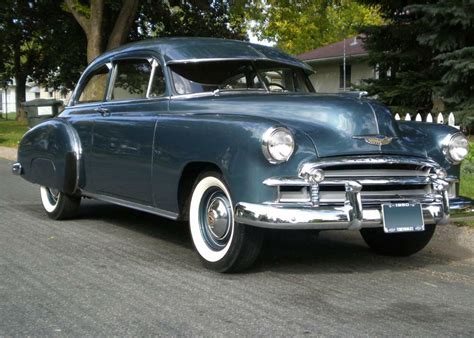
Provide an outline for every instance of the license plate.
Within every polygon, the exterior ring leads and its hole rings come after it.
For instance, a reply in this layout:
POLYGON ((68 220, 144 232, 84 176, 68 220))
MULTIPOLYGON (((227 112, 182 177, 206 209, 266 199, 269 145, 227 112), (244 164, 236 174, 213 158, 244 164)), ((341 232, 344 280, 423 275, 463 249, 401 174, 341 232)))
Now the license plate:
POLYGON ((390 204, 382 204, 383 225, 385 233, 412 232, 425 230, 422 208, 420 204, 410 203, 394 203, 390 204))

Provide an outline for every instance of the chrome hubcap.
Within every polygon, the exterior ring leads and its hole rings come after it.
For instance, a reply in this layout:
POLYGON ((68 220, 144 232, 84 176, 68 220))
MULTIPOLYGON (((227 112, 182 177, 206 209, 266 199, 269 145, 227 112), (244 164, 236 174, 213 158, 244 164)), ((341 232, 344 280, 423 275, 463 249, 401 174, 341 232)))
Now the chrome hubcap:
POLYGON ((222 190, 214 188, 204 195, 201 205, 201 232, 207 244, 211 249, 218 250, 222 249, 227 244, 232 227, 233 221, 232 208, 229 200, 222 190))
POLYGON ((47 188, 48 196, 49 199, 52 204, 56 204, 59 198, 59 194, 60 194, 59 190, 50 188, 47 188))
POLYGON ((231 221, 229 217, 228 206, 223 198, 219 197, 215 197, 211 202, 208 208, 208 220, 207 224, 212 235, 217 239, 221 239, 225 237, 229 230, 231 221))

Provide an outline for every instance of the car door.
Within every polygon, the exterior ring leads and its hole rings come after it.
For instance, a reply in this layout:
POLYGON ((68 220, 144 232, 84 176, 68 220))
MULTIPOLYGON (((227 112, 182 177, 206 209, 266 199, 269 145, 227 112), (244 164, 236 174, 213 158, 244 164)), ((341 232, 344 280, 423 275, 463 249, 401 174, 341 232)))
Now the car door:
POLYGON ((100 116, 99 110, 103 104, 106 97, 107 88, 112 68, 112 63, 104 61, 103 63, 99 64, 80 81, 77 91, 73 95, 73 101, 66 109, 67 117, 70 122, 78 133, 81 143, 81 156, 80 177, 81 181, 79 183, 80 188, 86 191, 94 189, 89 173, 93 171, 91 164, 92 146, 94 122, 96 118, 100 116))
POLYGON ((93 135, 93 163, 94 167, 91 172, 95 190, 100 193, 138 203, 148 205, 153 205, 151 178, 152 172, 153 137, 158 114, 167 111, 169 98, 165 96, 165 90, 163 76, 159 62, 155 59, 135 58, 116 59, 113 63, 114 70, 108 92, 108 100, 99 108, 100 114, 95 120, 93 135))

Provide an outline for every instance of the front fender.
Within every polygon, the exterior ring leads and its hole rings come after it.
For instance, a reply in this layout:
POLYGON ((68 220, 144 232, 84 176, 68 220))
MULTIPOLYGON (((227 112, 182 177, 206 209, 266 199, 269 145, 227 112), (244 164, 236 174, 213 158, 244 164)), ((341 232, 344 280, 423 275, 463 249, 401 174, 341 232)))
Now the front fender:
POLYGON ((73 193, 78 189, 81 155, 82 154, 80 140, 74 128, 64 119, 56 118, 44 122, 31 129, 25 134, 20 142, 18 150, 18 161, 21 166, 21 176, 28 181, 34 183, 49 187, 54 188, 67 193, 73 193))
POLYGON ((193 116, 176 115, 163 117, 158 121, 155 133, 155 141, 153 167, 153 185, 158 188, 159 194, 154 196, 157 206, 166 210, 177 211, 177 188, 184 168, 189 164, 195 162, 204 162, 213 164, 221 170, 231 191, 234 204, 243 201, 255 203, 259 203, 276 199, 276 190, 261 183, 266 179, 273 176, 294 176, 300 164, 310 158, 314 158, 315 150, 311 140, 302 132, 290 129, 294 134, 296 146, 295 152, 288 162, 276 165, 268 163, 262 152, 262 136, 268 128, 283 125, 269 119, 248 116, 228 115, 201 114, 193 116))
POLYGON ((459 132, 456 128, 446 125, 422 122, 406 121, 399 121, 399 126, 403 135, 413 139, 415 143, 426 150, 427 156, 435 161, 448 171, 449 176, 459 178, 460 174, 460 165, 451 163, 447 158, 443 151, 444 143, 447 137, 459 132))

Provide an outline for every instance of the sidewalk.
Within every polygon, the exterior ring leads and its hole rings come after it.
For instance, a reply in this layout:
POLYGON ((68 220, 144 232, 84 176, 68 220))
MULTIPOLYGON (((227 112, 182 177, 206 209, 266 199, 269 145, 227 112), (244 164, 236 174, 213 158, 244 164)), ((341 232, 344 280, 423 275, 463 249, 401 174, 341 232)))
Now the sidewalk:
POLYGON ((3 158, 11 161, 15 161, 17 158, 17 149, 15 148, 6 147, 0 146, 0 158, 3 158))

